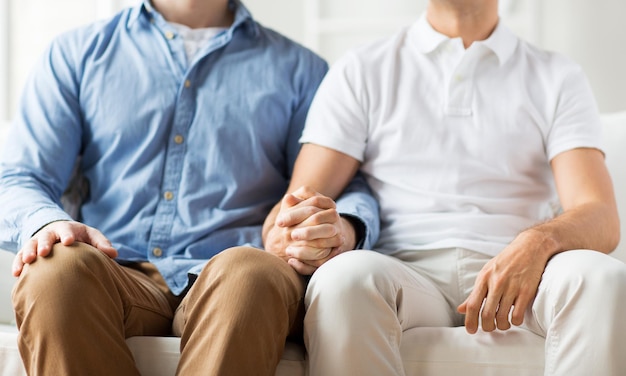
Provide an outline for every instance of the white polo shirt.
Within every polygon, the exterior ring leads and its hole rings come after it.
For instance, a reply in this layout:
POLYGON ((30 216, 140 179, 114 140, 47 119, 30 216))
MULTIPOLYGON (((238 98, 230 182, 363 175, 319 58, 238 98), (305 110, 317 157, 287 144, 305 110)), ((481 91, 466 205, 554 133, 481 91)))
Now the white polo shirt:
POLYGON ((461 247, 495 256, 522 230, 554 216, 559 208, 549 161, 561 152, 580 147, 601 148, 601 126, 596 104, 586 78, 578 65, 560 55, 540 50, 517 38, 500 23, 490 37, 465 49, 460 38, 451 39, 435 31, 423 15, 417 22, 390 38, 353 50, 334 64, 320 87, 311 107, 301 142, 319 144, 347 154, 362 162, 362 169, 381 205, 382 233, 375 249, 388 253, 400 249, 416 250, 461 247))

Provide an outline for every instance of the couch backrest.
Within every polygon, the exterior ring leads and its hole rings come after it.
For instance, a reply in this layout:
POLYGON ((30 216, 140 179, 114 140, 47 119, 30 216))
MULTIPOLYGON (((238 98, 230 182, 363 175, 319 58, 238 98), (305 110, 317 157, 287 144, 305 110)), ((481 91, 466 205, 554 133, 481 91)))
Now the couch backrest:
POLYGON ((621 240, 617 249, 611 254, 615 257, 626 262, 626 111, 609 114, 604 114, 602 118, 604 126, 604 150, 606 154, 606 162, 613 181, 614 188, 621 220, 621 240))

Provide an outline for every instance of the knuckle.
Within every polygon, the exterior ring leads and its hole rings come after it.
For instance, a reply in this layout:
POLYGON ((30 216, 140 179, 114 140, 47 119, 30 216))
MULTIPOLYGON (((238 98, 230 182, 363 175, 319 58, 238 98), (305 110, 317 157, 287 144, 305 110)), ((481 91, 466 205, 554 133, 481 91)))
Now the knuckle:
POLYGON ((316 214, 320 211, 319 210, 317 207, 313 206, 308 206, 304 208, 304 214, 310 219, 314 219, 316 214))
POLYGON ((491 290, 500 291, 504 291, 507 286, 507 279, 503 277, 500 275, 493 275, 491 278, 490 282, 491 290))
POLYGON ((328 197, 324 196, 317 195, 312 197, 311 198, 311 204, 317 207, 322 208, 334 208, 334 204, 333 200, 328 197))
POLYGON ((479 311, 479 306, 471 303, 466 306, 466 310, 468 315, 477 315, 477 314, 479 311))
POLYGON ((298 228, 296 232, 292 232, 292 239, 295 238, 299 240, 302 239, 308 239, 311 235, 311 228, 309 227, 301 227, 303 228, 298 228))
POLYGON ((329 218, 335 222, 338 222, 340 219, 340 215, 337 210, 336 208, 330 208, 326 210, 325 213, 329 218))
POLYGON ((505 321, 508 325, 508 312, 504 311, 498 311, 498 313, 496 315, 496 319, 498 322, 499 323, 505 323, 505 321))
POLYGON ((299 190, 300 192, 300 189, 303 193, 307 193, 311 194, 316 192, 315 191, 312 187, 308 185, 303 185, 299 190))
POLYGON ((323 201, 321 196, 314 196, 309 199, 311 205, 318 206, 320 206, 321 205, 323 201))
POLYGON ((484 308, 482 312, 482 316, 485 318, 491 318, 495 317, 496 313, 494 309, 492 308, 484 308))
POLYGON ((308 221, 306 222, 312 225, 319 225, 323 223, 323 216, 317 211, 312 208, 310 208, 310 212, 308 221))

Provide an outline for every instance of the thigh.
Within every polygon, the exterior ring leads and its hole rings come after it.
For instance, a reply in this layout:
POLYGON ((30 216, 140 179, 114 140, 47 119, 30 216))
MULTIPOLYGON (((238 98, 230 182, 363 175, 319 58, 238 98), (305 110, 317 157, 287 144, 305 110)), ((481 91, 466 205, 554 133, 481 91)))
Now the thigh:
POLYGON ((160 335, 169 333, 173 314, 171 306, 166 295, 152 279, 140 271, 122 266, 95 248, 84 243, 75 243, 69 247, 56 243, 50 255, 26 266, 15 287, 13 297, 17 315, 21 317, 22 309, 29 306, 28 302, 34 299, 38 301, 47 300, 45 305, 57 307, 51 311, 86 322, 95 321, 108 321, 112 327, 124 328, 126 337, 137 335, 160 335))
POLYGON ((391 256, 372 251, 350 251, 333 258, 317 270, 313 276, 309 285, 305 302, 308 307, 315 296, 336 296, 338 301, 342 299, 354 300, 356 304, 364 305, 374 301, 370 296, 377 296, 395 311, 403 331, 413 327, 434 326, 449 326, 453 324, 454 314, 445 297, 433 282, 405 262, 391 256))
POLYGON ((454 326, 463 325, 464 317, 456 311, 456 307, 464 301, 473 289, 476 278, 481 269, 490 260, 490 256, 462 248, 445 248, 430 250, 411 250, 395 252, 392 256, 401 260, 406 265, 431 283, 445 299, 450 309, 450 314, 453 318, 454 326))
POLYGON ((589 250, 572 250, 558 254, 551 258, 545 269, 535 298, 531 306, 526 312, 524 323, 526 327, 537 334, 545 337, 549 330, 570 325, 574 326, 578 323, 607 322, 607 318, 602 315, 609 312, 621 312, 626 310, 626 267, 621 261, 602 253, 589 250), (603 309, 588 309, 591 307, 603 307, 603 309))
MULTIPOLYGON (((265 251, 251 247, 241 246, 224 250, 210 260, 205 266, 182 301, 175 314, 173 329, 176 335, 182 335, 185 326, 189 324, 194 327, 213 311, 219 313, 221 319, 233 320, 249 312, 256 316, 256 320, 264 320, 260 314, 263 309, 287 307, 289 327, 293 335, 300 336, 303 312, 304 278, 283 260, 265 251)), ((268 323, 258 322, 262 326, 268 323)))

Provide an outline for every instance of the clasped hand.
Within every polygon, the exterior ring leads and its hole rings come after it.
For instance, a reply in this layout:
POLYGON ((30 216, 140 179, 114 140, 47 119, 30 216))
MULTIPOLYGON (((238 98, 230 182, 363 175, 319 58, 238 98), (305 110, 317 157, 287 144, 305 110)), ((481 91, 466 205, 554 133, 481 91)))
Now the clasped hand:
POLYGON ((344 251, 350 249, 349 237, 354 244, 354 231, 348 221, 339 216, 334 200, 306 187, 302 187, 290 194, 285 195, 280 204, 280 208, 273 225, 267 235, 265 245, 266 250, 285 260, 300 274, 309 275, 331 258, 344 251))

